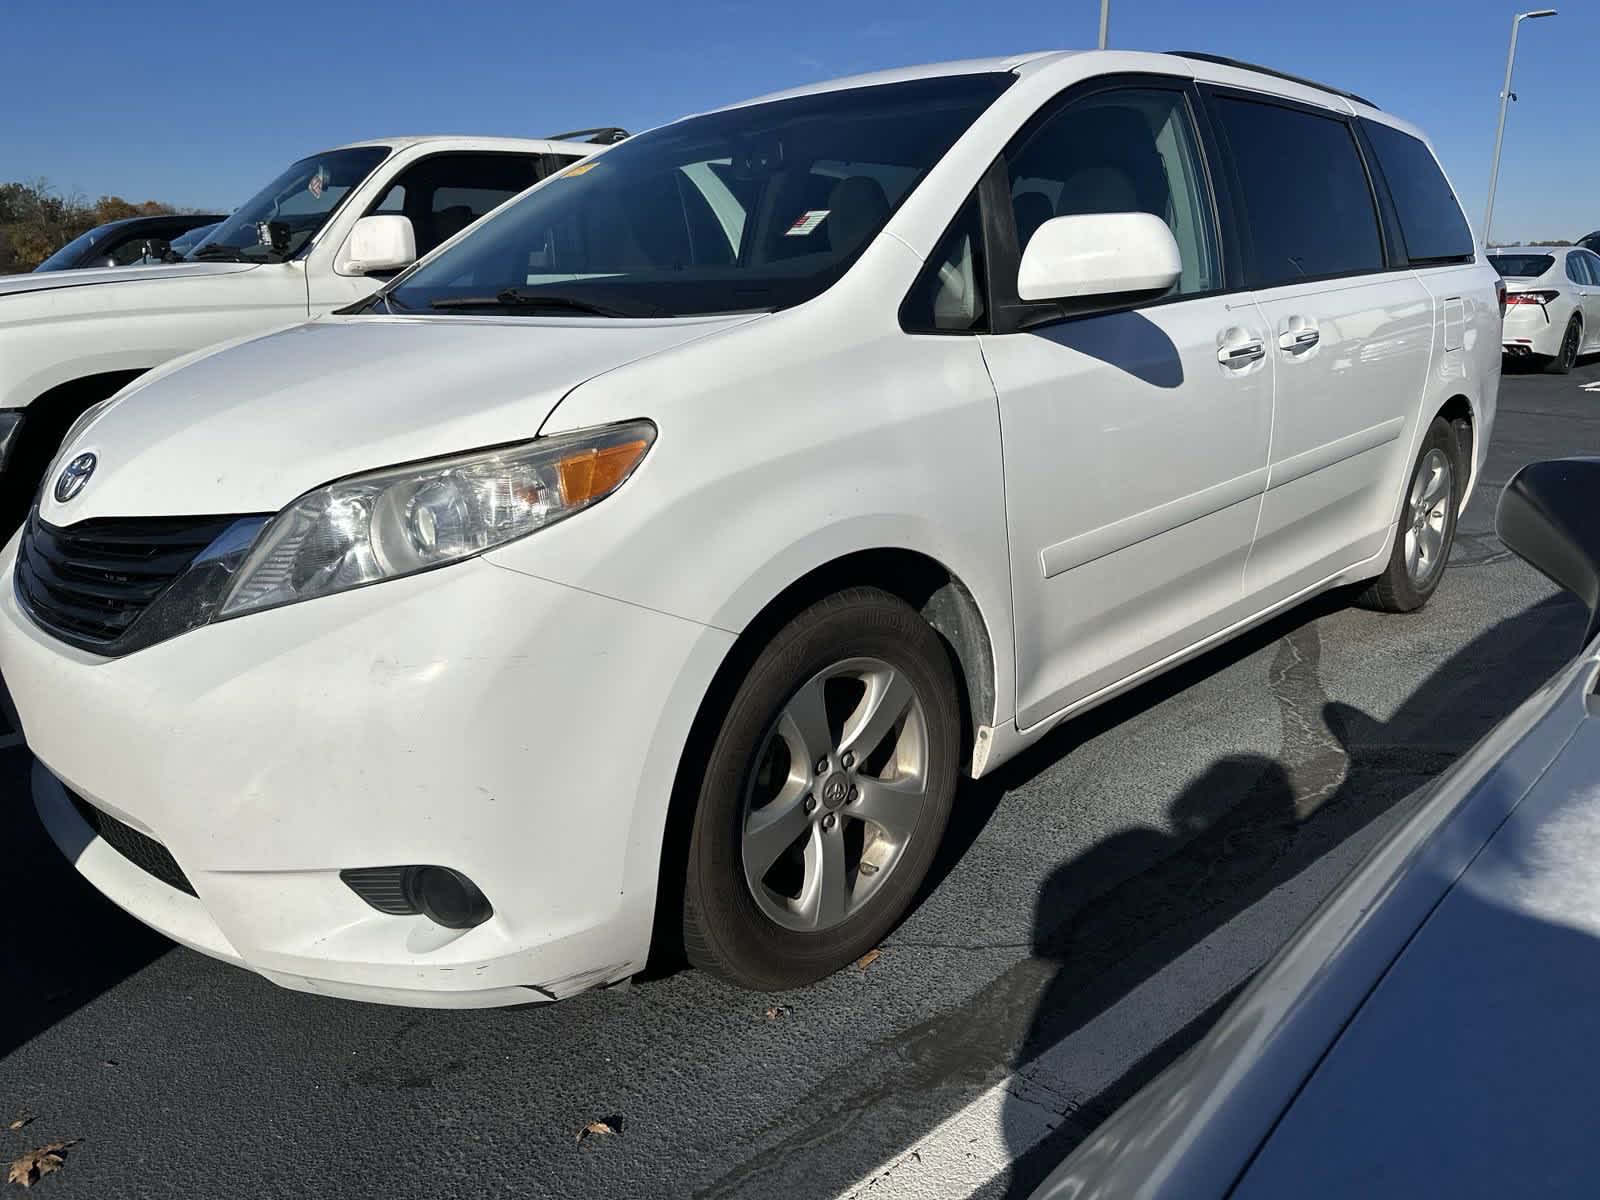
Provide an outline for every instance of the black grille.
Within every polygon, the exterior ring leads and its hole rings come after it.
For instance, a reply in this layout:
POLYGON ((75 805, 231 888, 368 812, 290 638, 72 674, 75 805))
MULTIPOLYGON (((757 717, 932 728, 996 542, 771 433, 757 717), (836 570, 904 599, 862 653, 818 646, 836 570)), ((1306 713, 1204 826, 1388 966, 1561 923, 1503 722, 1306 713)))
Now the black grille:
POLYGON ((415 868, 402 866, 371 868, 345 869, 340 872, 341 879, 375 910, 391 915, 412 915, 418 911, 406 888, 406 875, 415 868))
POLYGON ((18 594, 34 619, 62 640, 102 653, 123 637, 145 611, 236 518, 228 517, 100 518, 58 528, 43 521, 35 509, 23 534, 15 571, 18 594))
POLYGON ((88 825, 119 854, 158 880, 191 896, 196 895, 193 887, 176 861, 164 845, 97 808, 76 794, 69 791, 72 803, 88 825))

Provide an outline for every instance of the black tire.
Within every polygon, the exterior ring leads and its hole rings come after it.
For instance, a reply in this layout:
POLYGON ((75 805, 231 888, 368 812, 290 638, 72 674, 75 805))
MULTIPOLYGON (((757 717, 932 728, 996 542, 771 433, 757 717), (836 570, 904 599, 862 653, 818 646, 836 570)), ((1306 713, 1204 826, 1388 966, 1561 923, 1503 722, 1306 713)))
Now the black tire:
POLYGON ((1560 350, 1556 356, 1545 361, 1543 369, 1547 374, 1565 375, 1571 372, 1576 362, 1582 339, 1582 328, 1580 318, 1575 315, 1569 322, 1560 350))
MULTIPOLYGON (((871 950, 899 922, 925 880, 948 821, 959 772, 961 727, 954 672, 943 641, 911 607, 885 591, 861 586, 826 597, 795 616, 759 653, 732 699, 716 733, 698 793, 688 854, 683 907, 684 948, 691 963, 736 985, 757 990, 780 990, 803 985, 827 976, 871 950), (889 665, 914 695, 923 756, 920 766, 921 806, 889 869, 867 864, 862 850, 849 892, 866 891, 861 905, 830 928, 804 931, 782 926, 756 899, 757 884, 746 880, 744 852, 749 799, 764 761, 778 743, 778 722, 804 687, 839 664, 868 660, 889 665), (887 874, 863 890, 862 880, 881 870, 887 874)), ((847 824, 848 810, 820 810, 814 821, 830 820, 843 842, 846 828, 873 829, 859 821, 847 824)), ((809 827, 777 862, 795 862, 818 829, 809 827)), ((899 743, 911 718, 903 716, 885 741, 899 743)), ((820 793, 826 790, 821 769, 816 784, 802 785, 820 793)), ((837 722, 830 717, 830 742, 838 744, 837 722)), ((866 779, 869 764, 861 762, 859 779, 866 779)))
POLYGON ((1455 431, 1449 422, 1436 416, 1429 426, 1412 469, 1407 475, 1400 520, 1390 558, 1383 574, 1372 581, 1358 599, 1361 604, 1378 610, 1397 613, 1417 611, 1427 603, 1442 580, 1453 543, 1461 492, 1465 482, 1466 472, 1455 431), (1450 479, 1442 513, 1442 542, 1430 562, 1433 568, 1420 578, 1408 562, 1407 529, 1414 521, 1412 498, 1424 466, 1433 454, 1442 454, 1449 467, 1450 479))

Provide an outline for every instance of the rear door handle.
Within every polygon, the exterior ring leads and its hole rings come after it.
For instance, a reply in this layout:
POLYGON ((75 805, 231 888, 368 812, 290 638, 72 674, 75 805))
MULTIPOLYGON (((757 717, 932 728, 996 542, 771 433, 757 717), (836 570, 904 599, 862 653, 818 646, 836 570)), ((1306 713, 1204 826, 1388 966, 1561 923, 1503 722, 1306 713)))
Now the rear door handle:
POLYGON ((1218 361, 1228 366, 1242 366, 1265 357, 1265 349, 1262 340, 1257 337, 1249 340, 1225 345, 1218 351, 1218 361))
POLYGON ((1279 345, 1283 350, 1294 351, 1308 349, 1317 344, 1321 338, 1318 329, 1302 327, 1289 330, 1280 335, 1279 345))

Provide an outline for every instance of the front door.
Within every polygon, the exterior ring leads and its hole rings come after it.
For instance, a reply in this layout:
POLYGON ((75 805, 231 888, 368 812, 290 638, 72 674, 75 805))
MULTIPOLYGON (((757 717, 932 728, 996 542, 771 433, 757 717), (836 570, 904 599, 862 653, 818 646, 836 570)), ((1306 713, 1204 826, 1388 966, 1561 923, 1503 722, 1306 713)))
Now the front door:
POLYGON ((1168 297, 1142 307, 983 336, 982 349, 999 397, 1015 619, 1018 724, 1025 728, 1223 629, 1235 612, 1265 484, 1273 378, 1263 318, 1248 296, 1225 295, 1215 215, 1187 85, 1142 82, 1077 97, 1031 125, 1006 153, 1012 214, 1020 248, 1044 220, 1061 215, 1143 211, 1166 219, 1181 249, 1183 274, 1168 297))

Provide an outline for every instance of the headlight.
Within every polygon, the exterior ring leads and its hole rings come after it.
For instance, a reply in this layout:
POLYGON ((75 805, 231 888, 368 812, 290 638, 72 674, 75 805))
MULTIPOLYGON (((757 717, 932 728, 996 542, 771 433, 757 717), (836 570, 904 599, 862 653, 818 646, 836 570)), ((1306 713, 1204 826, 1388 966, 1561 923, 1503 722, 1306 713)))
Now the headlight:
POLYGON ((304 495, 274 518, 240 569, 218 613, 219 619, 341 591, 464 559, 551 525, 605 498, 627 479, 654 441, 655 427, 641 421, 535 440, 520 445, 379 471, 329 484, 304 495))

